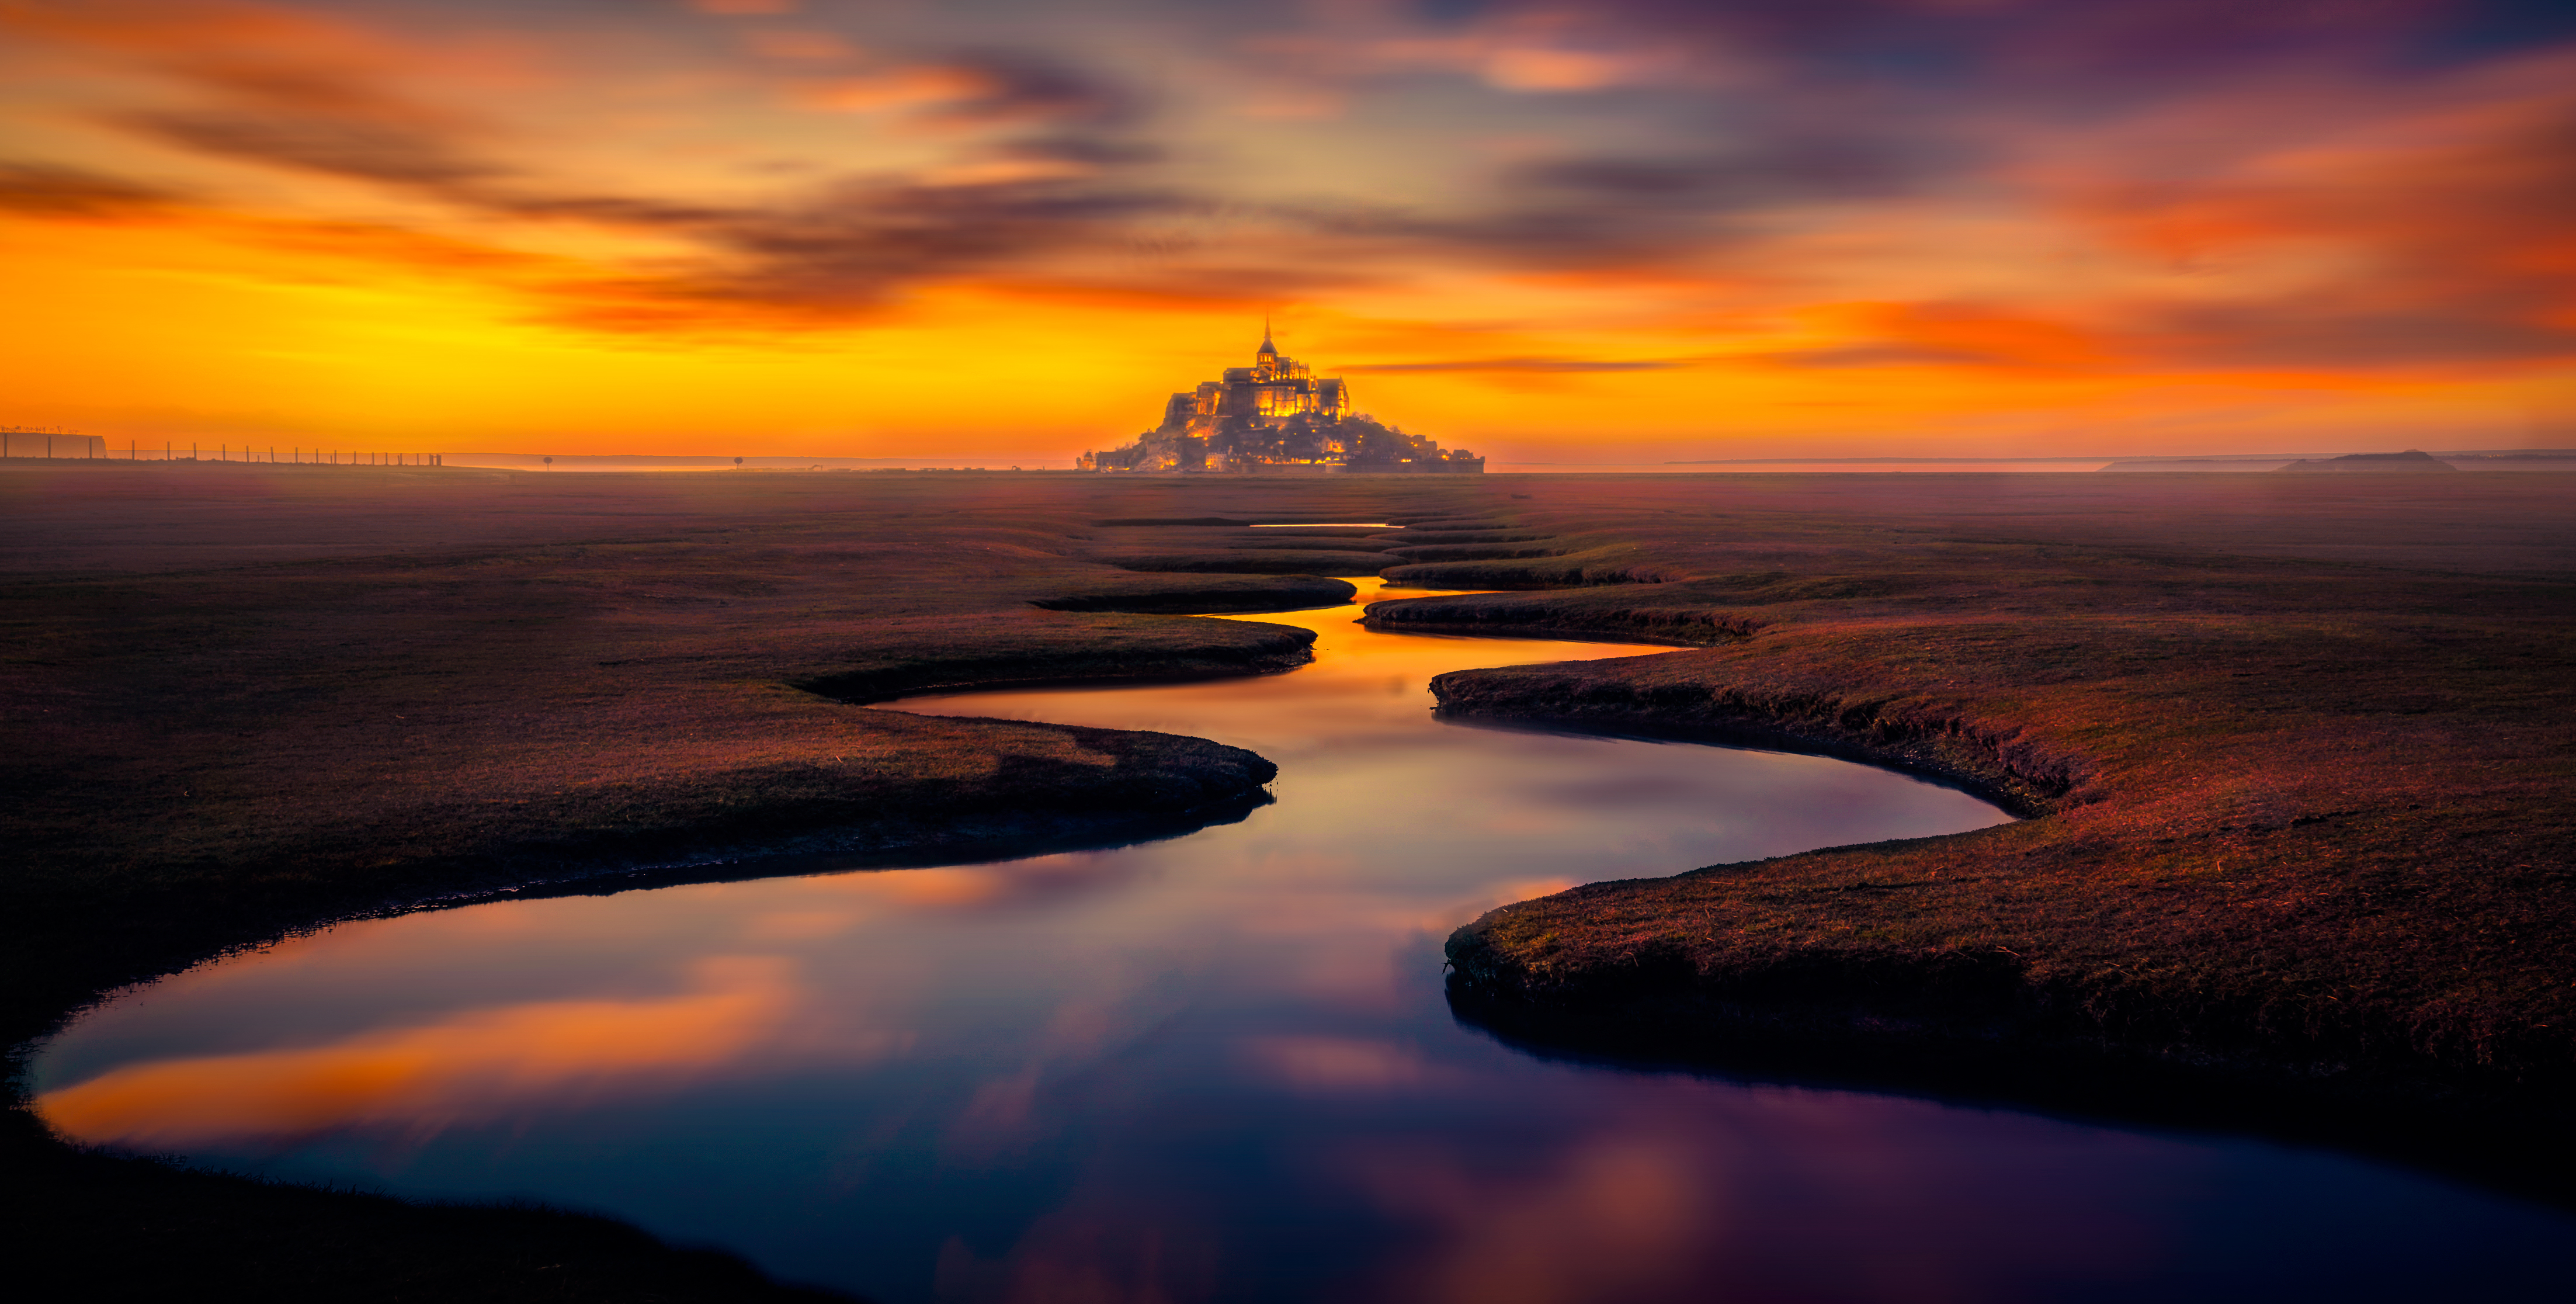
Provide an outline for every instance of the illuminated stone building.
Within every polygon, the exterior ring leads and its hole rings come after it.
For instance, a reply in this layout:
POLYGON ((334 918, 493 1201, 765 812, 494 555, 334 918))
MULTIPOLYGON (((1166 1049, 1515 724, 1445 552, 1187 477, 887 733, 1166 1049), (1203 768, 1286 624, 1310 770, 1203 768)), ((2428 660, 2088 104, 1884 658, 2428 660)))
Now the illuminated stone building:
POLYGON ((1339 378, 1316 379, 1308 366, 1279 354, 1266 332, 1252 366, 1225 369, 1221 378, 1169 397, 1160 424, 1124 448, 1084 453, 1078 465, 1084 471, 1135 473, 1280 473, 1391 472, 1482 473, 1485 461, 1464 449, 1443 451, 1427 438, 1408 434, 1353 410, 1349 383, 1339 378))

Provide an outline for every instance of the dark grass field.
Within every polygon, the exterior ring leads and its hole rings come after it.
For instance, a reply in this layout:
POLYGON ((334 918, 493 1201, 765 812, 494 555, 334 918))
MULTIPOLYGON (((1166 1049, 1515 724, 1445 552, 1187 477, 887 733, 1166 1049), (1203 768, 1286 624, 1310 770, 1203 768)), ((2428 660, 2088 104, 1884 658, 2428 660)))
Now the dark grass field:
MULTIPOLYGON (((1828 852, 1581 890, 1497 911, 1456 938, 1463 1012, 1531 1045, 1587 1054, 1579 1030, 1625 1029, 1622 1053, 1697 1055, 1760 1034, 1788 1047, 1937 1046, 1954 1062, 2092 1055, 2225 1093, 2283 1082, 2348 1087, 2423 1113, 2479 1111, 2561 1130, 2576 1059, 2576 643, 2576 477, 2464 475, 2367 483, 2310 477, 2041 475, 1103 479, 1056 473, 556 475, 437 469, 0 463, 0 698, 11 720, 0 1008, 17 1043, 102 991, 292 927, 458 891, 713 860, 821 850, 902 857, 1173 830, 1257 800, 1267 761, 1194 739, 872 712, 857 703, 937 685, 1261 673, 1304 658, 1296 630, 1135 612, 1315 606, 1381 567, 1401 584, 1535 591, 1379 605, 1380 625, 1666 641, 1676 655, 1445 676, 1446 710, 1588 728, 1765 741, 1902 763, 1980 787, 2036 819, 1974 835, 1828 852), (1411 529, 1254 530, 1239 521, 1404 521, 1411 529)), ((101 1298, 171 1280, 323 1298, 746 1298, 765 1288, 743 1269, 564 1214, 437 1209, 252 1184, 62 1150, 17 1112, 5 1138, 21 1274, 84 1270, 101 1298)))
MULTIPOLYGON (((2091 1058, 2105 1099, 2224 1082, 2227 1095, 2263 1095, 2272 1116, 2338 1111, 2355 1131, 2421 1124, 2482 1152, 2461 1162, 2566 1200, 2576 1071, 2576 584, 2576 482, 2548 479, 2312 485, 2260 477, 2099 487, 2079 477, 1747 482, 1715 503, 1696 485, 1632 486, 1615 530, 1560 486, 1561 514, 1526 513, 1570 543, 1642 550, 1665 583, 1423 600, 1373 612, 1385 627, 1614 630, 1708 645, 1658 658, 1454 673, 1434 684, 1447 713, 1787 746, 1893 761, 1978 788, 2033 820, 1972 835, 1814 853, 1648 881, 1597 884, 1495 911, 1451 939, 1461 1013, 1508 1036, 1569 1049, 1769 1060, 1827 1046, 1845 1067, 1948 1077, 1992 1092, 2005 1064, 2079 1105, 2066 1066, 2091 1058)), ((1401 573, 1504 581, 1507 567, 1489 562, 1401 573)))

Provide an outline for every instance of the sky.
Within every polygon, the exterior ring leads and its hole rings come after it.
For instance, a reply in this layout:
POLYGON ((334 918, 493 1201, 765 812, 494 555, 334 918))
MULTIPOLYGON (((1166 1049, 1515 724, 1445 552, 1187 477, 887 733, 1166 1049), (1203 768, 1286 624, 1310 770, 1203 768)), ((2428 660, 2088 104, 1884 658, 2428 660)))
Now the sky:
POLYGON ((1163 396, 1248 361, 1262 328, 1382 420, 1508 461, 2141 454, 2576 446, 2576 6, 2443 0, 1422 0, 436 0, 0 0, 0 282, 9 288, 0 425, 70 427, 117 443, 174 439, 412 450, 1057 460, 1122 443, 1159 418, 1163 396))

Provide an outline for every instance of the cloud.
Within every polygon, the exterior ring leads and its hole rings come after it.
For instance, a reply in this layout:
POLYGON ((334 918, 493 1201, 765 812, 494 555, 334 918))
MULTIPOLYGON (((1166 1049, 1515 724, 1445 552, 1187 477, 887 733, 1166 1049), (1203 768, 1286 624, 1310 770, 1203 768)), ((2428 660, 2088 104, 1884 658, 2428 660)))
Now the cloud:
POLYGON ((1678 156, 1596 155, 1559 157, 1521 162, 1503 172, 1502 189, 1515 196, 1541 196, 1631 211, 1641 205, 1675 211, 1717 212, 1825 199, 1867 198, 1899 194, 1963 161, 1961 146, 1809 129, 1782 133, 1729 152, 1678 156))
POLYGON ((1169 197, 1146 190, 1051 179, 980 185, 933 186, 900 182, 849 181, 794 204, 741 212, 686 227, 716 253, 716 263, 694 278, 699 297, 814 311, 876 303, 898 285, 990 269, 1110 237, 1109 228, 1122 219, 1169 206, 1169 197))
MULTIPOLYGON (((199 104, 101 111, 97 120, 141 140, 203 158, 371 185, 439 203, 480 222, 575 224, 656 240, 661 256, 533 282, 511 268, 513 288, 540 296, 535 316, 594 329, 659 332, 802 328, 863 318, 907 286, 1028 266, 1077 249, 1120 246, 1119 222, 1184 205, 1169 191, 1120 179, 1160 158, 1156 147, 1120 133, 1137 102, 1115 85, 1036 57, 986 51, 883 72, 849 104, 909 108, 918 123, 979 135, 952 151, 948 161, 906 173, 841 176, 768 197, 711 200, 686 194, 623 193, 570 183, 531 159, 544 157, 501 126, 308 58, 290 41, 252 57, 221 47, 161 61, 158 72, 190 91, 199 104)), ((160 191, 103 174, 27 165, 6 174, 5 202, 21 211, 94 217, 166 204, 160 191)))
MULTIPOLYGON (((1553 141, 1512 152, 1472 173, 1476 160, 1459 160, 1449 171, 1464 183, 1440 204, 1401 202, 1402 192, 1375 202, 1283 201, 1272 208, 1278 217, 1325 240, 1350 242, 1354 252, 1535 271, 1686 266, 1756 240, 1787 214, 1937 192, 1990 165, 1990 146, 1938 119, 1812 111, 1784 101, 1738 117, 1725 132, 1707 132, 1685 147, 1661 132, 1627 148, 1569 149, 1553 141)), ((1663 111, 1687 119, 1709 108, 1686 99, 1663 111)))
POLYGON ((1567 92, 1599 89, 1629 80, 1632 61, 1602 52, 1531 46, 1496 49, 1484 61, 1484 76, 1494 85, 1512 90, 1542 92, 1567 92))
POLYGON ((165 212, 180 197, 170 191, 74 167, 45 163, 0 163, 0 210, 57 219, 108 220, 165 212))
MULTIPOLYGON (((1097 176, 1151 157, 1146 151, 1075 137, 1015 142, 987 153, 988 174, 932 183, 899 176, 841 178, 760 202, 717 203, 550 188, 552 182, 463 149, 436 134, 366 122, 211 114, 128 115, 121 124, 154 139, 221 158, 383 185, 442 202, 484 218, 577 224, 675 242, 680 252, 647 265, 545 280, 537 316, 594 329, 652 332, 797 328, 852 320, 883 304, 905 286, 1029 265, 1072 249, 1117 246, 1125 221, 1182 205, 1173 194, 1097 176)), ((102 216, 165 205, 169 197, 147 187, 69 169, 21 167, 0 174, 0 204, 60 216, 102 216)), ((364 247, 384 247, 381 226, 364 247)))
POLYGON ((2215 79, 2279 74, 2284 69, 2380 61, 2393 71, 2491 52, 2478 33, 2503 21, 2524 44, 2576 33, 2576 16, 2544 16, 2535 6, 2443 0, 2321 0, 2295 5, 2251 5, 2232 0, 1815 0, 1794 5, 1687 0, 1598 0, 1571 11, 1556 0, 1505 0, 1448 7, 1456 23, 1474 30, 1579 32, 1598 47, 1644 46, 1703 68, 1733 69, 1773 82, 1819 76, 1847 84, 1870 82, 1950 87, 1982 97, 2044 90, 2090 102, 2143 94, 2162 98, 2215 79))
POLYGON ((808 85, 795 98, 805 107, 823 111, 863 113, 958 103, 984 94, 986 83, 974 70, 947 65, 920 65, 895 68, 808 85))
POLYGON ((1134 97, 1122 88, 1050 60, 1020 53, 985 51, 936 62, 898 66, 808 86, 797 99, 811 109, 850 112, 909 110, 924 124, 956 128, 1039 125, 1100 128, 1131 122, 1138 106, 1134 97))
POLYGON ((756 54, 773 59, 802 62, 832 62, 849 60, 860 56, 860 50, 846 39, 832 32, 797 29, 760 28, 744 34, 744 45, 756 54))
MULTIPOLYGON (((644 76, 578 42, 472 8, 430 39, 259 5, 106 3, 99 11, 0 9, 0 22, 120 63, 132 92, 78 112, 190 161, 186 196, 131 177, 172 175, 160 156, 0 170, 0 207, 89 221, 202 210, 223 180, 205 161, 352 183, 435 204, 401 237, 329 187, 264 212, 269 235, 486 266, 543 320, 624 332, 793 331, 867 320, 920 286, 1003 283, 1069 299, 1180 304, 1328 298, 1352 287, 1480 283, 1598 295, 1604 274, 1653 277, 1621 321, 1829 321, 1826 331, 1728 342, 1729 356, 1786 369, 1929 368, 2143 374, 2154 369, 2364 368, 2558 357, 2576 320, 2576 112, 2570 56, 2442 44, 2457 15, 2417 0, 2328 0, 2291 12, 2204 0, 1821 0, 1796 6, 1617 0, 1514 3, 1335 8, 1331 22, 1199 10, 1154 60, 1262 91, 1330 100, 1350 125, 1206 132, 1207 87, 1179 74, 1139 86, 1103 70, 1140 66, 1127 37, 977 45, 972 25, 934 17, 845 36, 821 13, 786 24, 710 23, 671 4, 618 30, 677 41, 644 76), (456 87, 515 41, 692 143, 806 132, 767 175, 816 179, 758 193, 631 164, 620 129, 456 87), (503 257, 505 245, 560 251, 566 226, 607 233, 587 257, 503 257)), ((1692 368, 1657 343, 1409 339, 1357 371, 1542 375, 1692 368)), ((755 17, 795 6, 726 0, 700 12, 755 17)))
POLYGON ((626 197, 464 192, 487 212, 525 219, 547 218, 666 238, 685 252, 646 264, 582 266, 555 259, 508 262, 501 252, 378 228, 299 230, 282 237, 395 261, 445 260, 464 267, 483 257, 511 287, 532 297, 531 315, 540 320, 595 331, 667 336, 792 331, 850 324, 874 317, 911 286, 999 275, 1046 280, 1049 257, 1115 243, 1125 218, 1164 207, 1168 198, 1152 191, 1053 178, 944 186, 865 178, 844 180, 763 205, 707 206, 626 197))
POLYGON ((344 117, 213 111, 162 110, 125 113, 109 120, 135 133, 174 146, 235 160, 450 193, 500 177, 507 170, 459 151, 451 142, 411 126, 344 117))
POLYGON ((1610 373, 1673 370, 1701 364, 1699 359, 1593 360, 1550 357, 1509 357, 1498 358, 1344 365, 1336 370, 1355 373, 1510 373, 1543 374, 1610 373))
MULTIPOLYGON (((1669 75, 1674 69, 1673 48, 1650 32, 1628 29, 1562 10, 1540 8, 1490 14, 1468 22, 1463 28, 1431 33, 1411 32, 1356 42, 1333 42, 1305 70, 1346 77, 1421 67, 1471 75, 1492 88, 1526 94, 1571 94, 1651 82, 1669 75)), ((1261 47, 1274 52, 1284 48, 1277 37, 1269 37, 1261 47)))
POLYGON ((1760 359, 1794 367, 1827 368, 1858 368, 1930 366, 1990 366, 2006 364, 2012 360, 1994 353, 1896 343, 1858 343, 1810 349, 1780 351, 1759 355, 1760 359))
POLYGON ((2294 366, 2330 370, 2437 366, 2548 359, 2576 360, 2576 318, 2555 324, 2516 319, 2479 304, 2419 304, 2343 313, 2332 300, 2167 310, 2140 324, 2166 362, 2212 365, 2294 366))
POLYGON ((1537 270, 1585 269, 1667 262, 1720 242, 1728 235, 1717 213, 1691 204, 1640 204, 1631 206, 1577 202, 1522 202, 1484 211, 1471 207, 1444 212, 1360 204, 1280 204, 1267 213, 1341 257, 1391 265, 1407 260, 1537 270))
POLYGON ((2192 176, 2069 187, 2067 218, 2116 247, 2196 274, 2209 285, 2190 295, 2138 296, 2123 307, 2121 328, 2142 352, 2170 363, 2225 361, 2335 368, 2576 356, 2576 200, 2576 90, 2576 51, 2537 58, 2433 88, 2426 107, 2349 124, 2343 132, 2261 150, 2192 176))
POLYGON ((943 106, 935 116, 949 122, 977 125, 1039 122, 1093 127, 1118 125, 1132 119, 1138 103, 1129 91, 1107 80, 1089 76, 1053 60, 1019 52, 989 51, 966 55, 949 65, 967 73, 979 84, 976 94, 943 106))

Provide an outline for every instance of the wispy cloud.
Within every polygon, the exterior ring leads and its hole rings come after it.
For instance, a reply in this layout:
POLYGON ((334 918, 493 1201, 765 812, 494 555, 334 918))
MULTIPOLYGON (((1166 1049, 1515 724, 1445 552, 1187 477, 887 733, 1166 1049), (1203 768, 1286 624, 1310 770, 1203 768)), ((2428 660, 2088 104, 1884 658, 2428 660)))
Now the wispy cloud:
POLYGON ((0 210, 49 218, 91 220, 131 217, 165 211, 177 196, 160 188, 60 164, 0 162, 0 210))
POLYGON ((1674 370, 1699 364, 1695 359, 1597 360, 1544 357, 1505 357, 1500 358, 1352 364, 1338 368, 1345 372, 1405 374, 1436 373, 1514 373, 1537 374, 1613 373, 1674 370))

